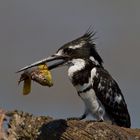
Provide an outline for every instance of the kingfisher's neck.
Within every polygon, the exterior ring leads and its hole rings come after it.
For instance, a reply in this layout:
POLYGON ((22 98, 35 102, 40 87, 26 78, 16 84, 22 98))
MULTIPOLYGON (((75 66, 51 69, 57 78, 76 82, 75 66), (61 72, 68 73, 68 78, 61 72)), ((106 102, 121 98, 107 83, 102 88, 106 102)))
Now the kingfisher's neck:
POLYGON ((91 71, 91 69, 96 65, 90 60, 78 59, 74 59, 70 61, 70 63, 68 71, 68 75, 71 81, 73 82, 73 79, 79 80, 78 81, 84 77, 86 80, 87 81, 90 75, 91 71))
POLYGON ((91 68, 95 67, 97 64, 93 61, 89 59, 85 59, 77 58, 76 59, 72 59, 69 63, 68 68, 69 66, 69 70, 73 72, 82 70, 86 68, 86 67, 91 68))
POLYGON ((69 71, 72 72, 79 71, 85 68, 86 64, 86 61, 83 59, 73 59, 69 62, 69 66, 67 67, 69 67, 69 71))

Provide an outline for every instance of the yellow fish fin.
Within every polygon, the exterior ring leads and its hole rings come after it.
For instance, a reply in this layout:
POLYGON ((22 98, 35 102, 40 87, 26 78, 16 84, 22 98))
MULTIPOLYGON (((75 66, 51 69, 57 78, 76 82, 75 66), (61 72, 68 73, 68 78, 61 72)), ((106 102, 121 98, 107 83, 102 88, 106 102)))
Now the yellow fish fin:
POLYGON ((28 95, 31 91, 31 79, 29 78, 24 80, 23 91, 23 95, 28 95))

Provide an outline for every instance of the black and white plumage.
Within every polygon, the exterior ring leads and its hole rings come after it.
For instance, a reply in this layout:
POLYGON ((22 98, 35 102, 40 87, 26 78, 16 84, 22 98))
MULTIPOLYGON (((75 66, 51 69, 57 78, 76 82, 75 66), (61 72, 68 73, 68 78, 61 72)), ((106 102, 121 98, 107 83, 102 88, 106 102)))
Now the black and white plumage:
POLYGON ((69 68, 69 75, 71 80, 73 84, 76 88, 79 95, 81 97, 85 104, 86 108, 85 112, 82 118, 86 117, 86 115, 90 114, 99 120, 110 120, 115 124, 120 125, 118 126, 130 127, 130 118, 124 98, 118 85, 115 81, 106 70, 102 67, 96 65, 90 60, 81 60, 82 62, 80 62, 80 60, 74 60, 75 65, 77 65, 76 63, 82 63, 85 65, 81 65, 81 69, 78 71, 71 71, 71 68, 69 68))
POLYGON ((59 66, 63 66, 67 65, 68 67, 68 74, 69 78, 73 85, 76 89, 80 98, 82 99, 85 105, 85 110, 84 114, 80 117, 80 119, 84 119, 88 114, 90 114, 96 118, 98 120, 111 120, 113 124, 114 124, 125 127, 130 127, 131 123, 130 121, 130 117, 128 111, 124 98, 120 89, 118 85, 108 72, 104 69, 103 65, 103 61, 96 50, 94 41, 92 38, 94 34, 95 33, 89 32, 87 32, 82 36, 62 46, 55 54, 48 58, 42 60, 30 65, 23 68, 23 69, 19 70, 19 72, 34 66, 47 62, 59 59, 64 61, 61 61, 50 66, 49 68, 52 69, 59 66))

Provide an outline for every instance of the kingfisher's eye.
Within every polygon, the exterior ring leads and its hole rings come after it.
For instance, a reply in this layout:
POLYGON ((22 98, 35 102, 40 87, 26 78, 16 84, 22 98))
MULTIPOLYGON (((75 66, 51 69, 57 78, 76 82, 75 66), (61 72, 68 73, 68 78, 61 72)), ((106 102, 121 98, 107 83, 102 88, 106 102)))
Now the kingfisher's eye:
POLYGON ((65 53, 69 54, 72 53, 72 49, 68 48, 65 48, 64 50, 64 54, 65 53))

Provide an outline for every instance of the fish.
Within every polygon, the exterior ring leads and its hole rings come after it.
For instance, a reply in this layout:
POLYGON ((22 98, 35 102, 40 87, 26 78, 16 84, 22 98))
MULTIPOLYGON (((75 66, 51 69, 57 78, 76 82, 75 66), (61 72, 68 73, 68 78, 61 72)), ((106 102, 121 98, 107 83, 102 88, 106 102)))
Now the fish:
POLYGON ((43 86, 47 86, 49 87, 53 86, 52 74, 51 73, 48 68, 47 64, 42 64, 36 67, 37 68, 29 69, 25 70, 21 75, 19 80, 18 83, 19 85, 21 82, 25 82, 23 84, 23 95, 28 95, 31 91, 31 87, 32 81, 34 81, 43 86))

